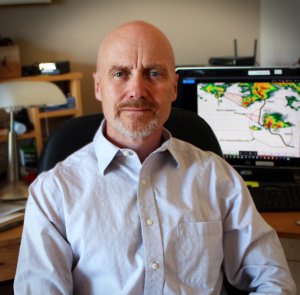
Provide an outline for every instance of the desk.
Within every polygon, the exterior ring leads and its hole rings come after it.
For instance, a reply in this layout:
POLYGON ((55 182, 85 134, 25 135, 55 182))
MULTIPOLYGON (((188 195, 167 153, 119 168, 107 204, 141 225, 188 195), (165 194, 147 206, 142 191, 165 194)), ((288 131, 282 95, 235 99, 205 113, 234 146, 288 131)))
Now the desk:
MULTIPOLYGON (((15 274, 21 236, 22 230, 23 228, 21 224, 20 226, 1 232, 0 233, 0 282, 3 281, 13 279, 15 274)), ((297 220, 300 220, 300 212, 290 212, 292 213, 284 212, 263 212, 262 215, 265 220, 277 231, 279 237, 283 238, 300 239, 300 227, 296 223, 297 220)))
POLYGON ((262 212, 261 214, 267 223, 271 225, 276 231, 279 237, 282 238, 299 239, 300 241, 300 226, 295 223, 300 220, 300 212, 262 212))
POLYGON ((20 226, 7 230, 0 232, 0 282, 13 279, 15 274, 18 256, 21 237, 23 227, 21 224, 20 226))

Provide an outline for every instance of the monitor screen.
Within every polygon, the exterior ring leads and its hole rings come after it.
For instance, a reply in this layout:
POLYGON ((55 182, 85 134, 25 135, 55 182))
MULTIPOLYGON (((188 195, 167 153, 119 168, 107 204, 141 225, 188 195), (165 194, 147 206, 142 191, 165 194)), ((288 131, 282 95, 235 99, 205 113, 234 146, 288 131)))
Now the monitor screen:
POLYGON ((178 96, 174 106, 180 107, 194 111, 205 120, 213 129, 220 143, 225 159, 243 173, 251 178, 254 168, 267 169, 300 169, 300 68, 222 67, 211 68, 207 67, 178 67, 177 71, 179 78, 178 96))

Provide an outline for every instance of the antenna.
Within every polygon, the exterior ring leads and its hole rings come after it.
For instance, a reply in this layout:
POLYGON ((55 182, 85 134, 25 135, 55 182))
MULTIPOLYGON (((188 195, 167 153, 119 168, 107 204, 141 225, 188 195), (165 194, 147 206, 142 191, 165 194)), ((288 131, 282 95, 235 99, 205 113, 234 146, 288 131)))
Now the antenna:
POLYGON ((254 42, 254 51, 253 56, 254 62, 253 66, 254 65, 256 64, 256 60, 257 48, 257 39, 255 39, 254 42))
POLYGON ((240 57, 238 56, 238 52, 237 39, 234 39, 234 55, 230 57, 211 57, 209 60, 209 64, 215 66, 255 66, 256 62, 257 43, 257 39, 254 40, 254 49, 253 56, 248 56, 240 57))
POLYGON ((237 39, 234 39, 234 54, 233 65, 236 65, 237 63, 238 54, 237 43, 237 39))

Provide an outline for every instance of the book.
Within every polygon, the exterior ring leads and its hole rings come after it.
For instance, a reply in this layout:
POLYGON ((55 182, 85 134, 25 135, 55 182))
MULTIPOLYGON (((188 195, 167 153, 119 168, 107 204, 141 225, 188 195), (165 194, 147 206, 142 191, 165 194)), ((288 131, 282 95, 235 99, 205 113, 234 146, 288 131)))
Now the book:
POLYGON ((26 201, 19 201, 15 202, 0 202, 0 231, 2 231, 18 225, 22 223, 24 219, 25 209, 26 205, 26 201))
POLYGON ((4 216, 5 217, 0 217, 0 231, 6 230, 13 227, 17 226, 22 223, 23 223, 24 217, 24 212, 16 212, 18 213, 14 213, 4 216))

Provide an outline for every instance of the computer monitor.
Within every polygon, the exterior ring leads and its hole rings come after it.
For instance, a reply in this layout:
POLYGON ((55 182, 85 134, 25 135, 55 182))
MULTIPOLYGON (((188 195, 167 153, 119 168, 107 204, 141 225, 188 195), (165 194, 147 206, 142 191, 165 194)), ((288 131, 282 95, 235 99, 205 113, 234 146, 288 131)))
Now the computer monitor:
POLYGON ((179 76, 178 96, 173 106, 191 110, 206 120, 217 136, 226 160, 239 171, 246 180, 262 180, 270 181, 278 179, 294 180, 295 172, 300 171, 300 68, 276 67, 178 67, 176 70, 179 76))

